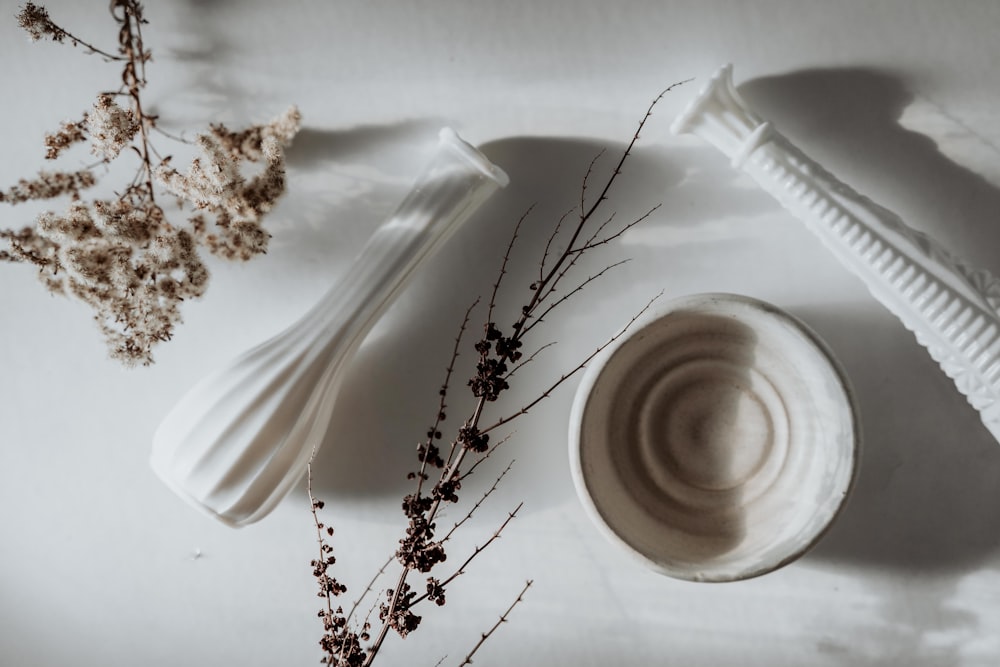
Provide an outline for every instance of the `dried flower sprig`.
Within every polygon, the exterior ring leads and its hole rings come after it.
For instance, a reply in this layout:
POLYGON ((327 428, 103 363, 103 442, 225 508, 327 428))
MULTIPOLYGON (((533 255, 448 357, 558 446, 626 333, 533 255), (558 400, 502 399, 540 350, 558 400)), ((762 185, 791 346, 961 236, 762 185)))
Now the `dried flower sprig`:
POLYGON ((137 0, 111 0, 110 12, 119 29, 117 50, 102 49, 55 24, 45 8, 28 1, 16 17, 34 42, 45 38, 69 44, 121 66, 120 84, 115 90, 99 92, 92 107, 77 120, 63 122, 59 129, 45 136, 46 158, 54 161, 75 145, 89 142, 91 153, 99 159, 96 165, 73 172, 45 171, 0 192, 0 202, 12 204, 68 196, 68 208, 62 213, 44 212, 31 225, 18 230, 0 229, 0 260, 29 263, 38 268, 40 280, 53 292, 73 296, 90 305, 113 357, 128 365, 152 363, 154 346, 171 338, 181 318, 180 303, 205 293, 209 274, 199 250, 230 260, 247 260, 266 251, 270 236, 261 223, 286 188, 284 151, 298 131, 302 118, 294 106, 268 123, 237 131, 213 123, 195 142, 203 155, 194 159, 186 173, 179 172, 154 146, 151 137, 159 118, 145 110, 146 66, 153 58, 143 41, 144 9, 137 0), (113 198, 84 200, 82 192, 98 183, 96 168, 118 159, 126 153, 139 158, 135 175, 113 198), (168 219, 156 196, 163 191, 193 209, 184 225, 168 219), (248 164, 260 164, 254 176, 246 176, 248 164))
MULTIPOLYGON (((625 326, 512 414, 487 420, 488 407, 509 390, 512 375, 535 357, 545 345, 526 357, 523 352, 527 336, 554 310, 620 263, 614 263, 577 283, 566 292, 556 292, 584 254, 615 239, 653 214, 657 205, 631 221, 613 228, 614 214, 604 217, 603 207, 655 106, 673 85, 654 99, 624 152, 594 199, 588 201, 588 187, 599 156, 589 165, 583 178, 579 203, 559 220, 541 253, 538 276, 529 286, 529 297, 506 329, 497 324, 498 296, 522 225, 530 210, 516 224, 488 302, 481 337, 473 345, 476 355, 476 371, 467 383, 475 402, 470 415, 457 426, 449 443, 442 447, 444 425, 447 419, 447 398, 464 336, 477 303, 472 304, 462 320, 440 390, 437 413, 423 441, 417 445, 418 468, 408 476, 415 481, 415 490, 403 498, 402 508, 408 524, 394 556, 399 572, 394 584, 381 590, 377 630, 368 618, 360 621, 353 615, 363 597, 377 593, 375 585, 386 567, 378 572, 347 614, 332 600, 347 590, 341 583, 330 579, 326 570, 335 563, 326 537, 333 531, 322 523, 317 512, 324 504, 313 496, 310 465, 307 487, 321 550, 321 560, 313 562, 320 597, 326 599, 326 607, 319 612, 324 624, 322 663, 344 667, 367 667, 373 663, 391 630, 403 638, 418 628, 423 618, 414 611, 423 603, 445 604, 448 588, 486 548, 493 544, 516 516, 522 505, 515 507, 485 541, 475 547, 457 567, 445 574, 435 574, 447 559, 446 544, 458 528, 465 525, 510 470, 510 465, 449 530, 442 533, 437 526, 442 508, 458 503, 463 482, 507 439, 491 443, 491 434, 535 407, 631 327, 653 302, 647 303, 625 326), (412 579, 424 577, 424 592, 418 591, 412 579), (572 215, 576 224, 565 225, 572 215)), ((507 618, 532 583, 528 582, 495 625, 483 633, 461 665, 471 664, 473 655, 507 618)))

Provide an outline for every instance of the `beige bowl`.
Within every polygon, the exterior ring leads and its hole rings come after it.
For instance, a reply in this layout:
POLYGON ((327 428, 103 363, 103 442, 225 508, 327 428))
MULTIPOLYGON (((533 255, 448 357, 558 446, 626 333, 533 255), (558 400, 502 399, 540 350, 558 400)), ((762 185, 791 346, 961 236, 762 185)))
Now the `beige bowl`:
POLYGON ((586 370, 573 405, 570 429, 572 472, 580 498, 601 530, 651 567, 673 577, 696 581, 733 581, 761 575, 790 562, 814 545, 842 507, 855 477, 860 441, 857 412, 847 378, 824 343, 800 321, 768 303, 740 295, 703 293, 669 302, 655 317, 612 345, 586 370))

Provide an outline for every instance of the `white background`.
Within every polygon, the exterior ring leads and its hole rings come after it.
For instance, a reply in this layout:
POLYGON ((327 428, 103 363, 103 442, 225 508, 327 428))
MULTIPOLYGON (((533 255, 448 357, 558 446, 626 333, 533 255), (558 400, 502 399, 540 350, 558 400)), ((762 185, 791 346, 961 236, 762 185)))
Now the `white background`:
MULTIPOLYGON (((451 551, 455 562, 522 499, 525 510, 452 588, 447 607, 427 609, 421 629, 404 642, 392 637, 380 659, 395 665, 456 664, 530 577, 535 582, 524 602, 477 656, 477 664, 759 666, 993 666, 1000 657, 1000 449, 949 382, 904 329, 791 218, 698 141, 669 137, 668 123, 718 65, 731 60, 744 96, 798 145, 849 183, 974 263, 1000 274, 1000 122, 1000 3, 898 0, 878 2, 302 2, 159 0, 148 2, 149 99, 167 129, 190 136, 209 122, 261 121, 297 102, 306 126, 290 153, 290 193, 271 217, 272 252, 245 266, 217 265, 206 297, 185 307, 185 322, 151 367, 124 371, 108 360, 85 307, 45 293, 28 266, 0 266, 0 664, 6 666, 308 665, 318 662, 319 608, 308 563, 315 553, 314 531, 302 489, 259 524, 235 532, 196 513, 166 490, 146 465, 153 431, 166 411, 204 372, 294 321, 332 284, 362 243, 401 198, 443 124, 453 126, 509 173, 513 184, 487 205, 416 279, 368 339, 347 378, 318 467, 317 486, 336 528, 337 574, 356 593, 392 550, 404 527, 398 508, 414 446, 434 414, 438 386, 461 312, 490 284, 515 219, 537 201, 510 284, 509 305, 515 308, 549 224, 575 202, 586 163, 603 147, 616 157, 653 96, 672 82, 695 77, 658 106, 609 205, 625 220, 662 201, 655 217, 591 260, 596 267, 629 256, 633 261, 568 305, 536 342, 556 341, 499 408, 509 411, 601 342, 652 296, 727 290, 767 299, 804 318, 831 344, 855 384, 864 423, 866 452, 852 501, 823 542, 805 558, 775 573, 743 583, 710 585, 674 581, 645 570, 597 534, 575 497, 567 466, 566 424, 575 378, 521 423, 493 467, 516 466, 451 551)), ((116 86, 116 67, 52 43, 30 44, 14 23, 15 2, 0 1, 0 186, 44 168, 41 135, 89 107, 96 91, 116 86)), ((49 2, 53 18, 92 41, 113 46, 114 31, 103 0, 49 2)), ((31 220, 33 208, 3 208, 0 224, 13 228, 31 220)))

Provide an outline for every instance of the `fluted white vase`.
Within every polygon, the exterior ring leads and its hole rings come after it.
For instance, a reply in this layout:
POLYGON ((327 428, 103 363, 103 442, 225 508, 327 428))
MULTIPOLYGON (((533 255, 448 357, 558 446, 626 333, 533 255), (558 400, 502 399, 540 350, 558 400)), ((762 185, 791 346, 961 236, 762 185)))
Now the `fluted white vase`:
POLYGON ((750 108, 733 87, 730 64, 720 69, 672 125, 673 133, 693 133, 713 145, 797 217, 824 242, 827 248, 847 267, 863 280, 872 294, 909 328, 980 415, 989 432, 1000 441, 1000 282, 986 271, 972 269, 928 236, 906 225, 897 215, 851 189, 802 152, 750 108))
POLYGON ((436 154, 394 214, 376 231, 341 279, 305 316, 277 336, 257 346, 200 382, 171 410, 155 434, 151 462, 154 471, 180 496, 230 526, 240 526, 262 519, 287 494, 304 474, 308 461, 323 440, 345 369, 373 324, 403 288, 416 269, 508 179, 505 173, 449 129, 444 129, 436 154))

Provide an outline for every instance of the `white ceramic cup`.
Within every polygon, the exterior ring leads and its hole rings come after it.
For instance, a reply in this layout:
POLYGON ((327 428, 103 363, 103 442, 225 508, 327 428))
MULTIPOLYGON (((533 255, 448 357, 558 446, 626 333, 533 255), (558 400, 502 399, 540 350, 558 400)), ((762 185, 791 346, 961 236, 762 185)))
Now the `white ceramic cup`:
POLYGON ((570 456, 577 493, 601 531, 649 566, 669 576, 694 581, 734 581, 762 575, 795 560, 817 542, 842 507, 855 478, 860 446, 860 427, 850 382, 826 345, 802 322, 771 304, 734 294, 699 294, 671 301, 603 352, 586 370, 573 403, 570 427, 570 456))

